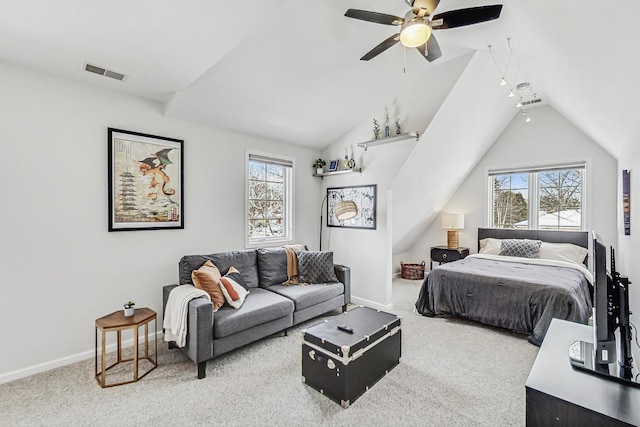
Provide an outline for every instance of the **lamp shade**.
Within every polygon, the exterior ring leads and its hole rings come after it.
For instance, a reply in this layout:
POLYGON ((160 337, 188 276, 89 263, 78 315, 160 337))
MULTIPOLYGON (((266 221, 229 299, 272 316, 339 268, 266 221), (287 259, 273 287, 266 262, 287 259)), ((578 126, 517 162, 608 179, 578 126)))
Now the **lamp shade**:
POLYGON ((358 210, 357 206, 355 202, 350 200, 345 200, 347 201, 342 201, 334 205, 334 214, 337 220, 344 221, 350 219, 354 217, 358 214, 358 210))
POLYGON ((442 228, 449 229, 464 229, 464 214, 442 213, 442 228))

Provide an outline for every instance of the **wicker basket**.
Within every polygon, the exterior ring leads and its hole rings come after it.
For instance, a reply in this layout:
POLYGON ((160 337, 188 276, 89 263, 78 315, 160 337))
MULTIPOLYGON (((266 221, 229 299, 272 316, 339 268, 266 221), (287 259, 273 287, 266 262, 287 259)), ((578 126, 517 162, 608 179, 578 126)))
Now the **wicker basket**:
POLYGON ((401 278, 405 279, 414 280, 423 280, 425 271, 425 263, 424 261, 420 264, 415 264, 405 263, 401 262, 401 278))

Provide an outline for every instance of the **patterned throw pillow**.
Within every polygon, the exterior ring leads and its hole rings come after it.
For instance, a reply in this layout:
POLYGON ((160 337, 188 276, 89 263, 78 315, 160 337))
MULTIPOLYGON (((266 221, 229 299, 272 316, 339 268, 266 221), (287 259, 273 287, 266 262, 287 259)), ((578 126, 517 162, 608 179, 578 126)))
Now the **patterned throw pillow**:
POLYGON ((226 275, 220 278, 219 285, 220 289, 222 292, 227 303, 231 306, 236 309, 240 308, 244 302, 249 291, 242 286, 237 280, 244 282, 237 269, 231 267, 226 275))
POLYGON ((224 296, 218 284, 221 276, 219 269, 208 259, 198 270, 192 270, 192 281, 196 288, 203 289, 210 295, 211 301, 213 304, 213 311, 215 312, 224 304, 225 300, 224 296))
POLYGON ((302 283, 316 284, 323 283, 332 283, 339 282, 335 274, 333 260, 333 252, 325 251, 318 252, 314 251, 301 251, 296 255, 298 256, 299 276, 299 282, 302 283))
POLYGON ((501 249, 499 255, 506 256, 510 256, 528 258, 538 258, 541 244, 541 240, 517 239, 504 239, 501 243, 501 249))

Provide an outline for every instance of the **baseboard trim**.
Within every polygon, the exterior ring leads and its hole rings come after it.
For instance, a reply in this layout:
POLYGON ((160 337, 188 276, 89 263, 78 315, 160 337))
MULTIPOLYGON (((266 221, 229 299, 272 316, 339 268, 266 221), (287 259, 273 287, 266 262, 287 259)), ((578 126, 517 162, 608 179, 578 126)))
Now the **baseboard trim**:
POLYGON ((351 303, 358 305, 363 305, 372 308, 385 311, 386 310, 392 310, 393 308, 393 303, 385 305, 377 303, 376 302, 354 296, 352 296, 351 299, 351 303))
MULTIPOLYGON (((94 358, 95 354, 95 349, 91 349, 86 351, 61 358, 28 367, 2 374, 0 374, 0 384, 7 383, 16 380, 24 378, 60 367, 65 366, 85 360, 94 358)), ((123 348, 133 347, 133 338, 122 341, 123 348)), ((116 351, 116 343, 108 344, 105 350, 109 353, 116 351)), ((163 342, 163 331, 159 331, 155 334, 157 340, 163 342)), ((144 337, 140 337, 138 341, 141 345, 144 341, 144 337)), ((101 353, 101 347, 98 347, 98 352, 101 353)), ((152 333, 149 337, 153 337, 152 333)))

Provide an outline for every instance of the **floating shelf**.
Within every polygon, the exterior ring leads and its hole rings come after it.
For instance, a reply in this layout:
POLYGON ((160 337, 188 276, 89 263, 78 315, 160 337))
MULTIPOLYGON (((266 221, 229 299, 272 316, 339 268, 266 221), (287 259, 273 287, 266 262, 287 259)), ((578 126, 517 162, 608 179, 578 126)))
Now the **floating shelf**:
POLYGON ((365 149, 365 151, 370 147, 378 146, 379 145, 398 142, 414 138, 418 141, 419 136, 418 132, 407 132, 409 133, 404 133, 397 135, 392 136, 383 138, 375 139, 369 141, 358 143, 357 145, 365 149))
POLYGON ((320 177, 324 178, 325 176, 329 176, 347 174, 358 173, 362 173, 362 168, 356 168, 352 169, 340 170, 333 172, 325 172, 321 174, 314 174, 312 175, 316 177, 320 177))

